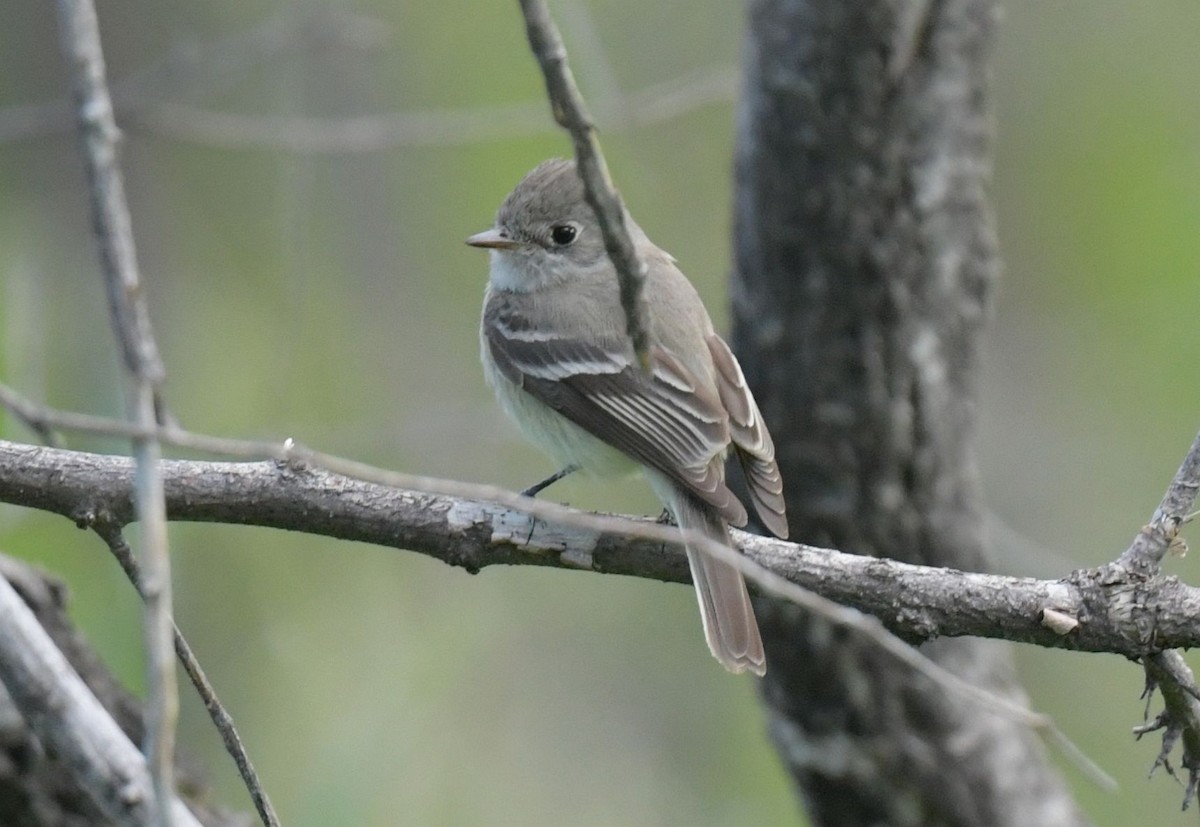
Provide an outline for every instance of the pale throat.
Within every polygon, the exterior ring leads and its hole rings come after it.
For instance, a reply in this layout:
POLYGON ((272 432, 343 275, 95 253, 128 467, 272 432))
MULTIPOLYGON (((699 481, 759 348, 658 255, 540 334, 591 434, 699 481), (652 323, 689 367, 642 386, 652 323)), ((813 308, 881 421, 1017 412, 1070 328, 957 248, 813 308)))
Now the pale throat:
POLYGON ((490 266, 489 277, 491 283, 496 289, 513 292, 528 292, 536 286, 536 279, 532 277, 531 268, 528 261, 519 261, 515 255, 494 249, 490 254, 490 266))
POLYGON ((490 253, 489 279, 493 289, 518 293, 528 293, 562 281, 569 277, 578 277, 582 272, 573 272, 569 261, 562 257, 536 253, 528 254, 493 249, 490 253))

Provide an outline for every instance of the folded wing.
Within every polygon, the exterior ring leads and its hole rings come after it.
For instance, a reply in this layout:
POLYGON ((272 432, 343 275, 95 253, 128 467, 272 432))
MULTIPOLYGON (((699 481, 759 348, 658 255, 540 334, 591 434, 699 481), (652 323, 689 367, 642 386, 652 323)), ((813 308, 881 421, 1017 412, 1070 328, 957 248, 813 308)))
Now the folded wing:
POLYGON ((738 362, 724 340, 714 334, 707 341, 716 368, 717 388, 722 405, 728 413, 731 437, 739 460, 744 472, 755 511, 766 528, 779 538, 788 537, 788 529, 781 477, 775 458, 774 445, 738 362))
POLYGON ((730 524, 744 525, 747 518, 745 509, 724 483, 721 458, 730 440, 730 420, 720 397, 701 385, 674 355, 658 347, 651 348, 649 372, 636 365, 627 343, 594 344, 535 327, 518 309, 496 301, 486 308, 484 319, 486 339, 494 361, 508 379, 591 434, 680 484, 699 499, 712 505, 730 524))

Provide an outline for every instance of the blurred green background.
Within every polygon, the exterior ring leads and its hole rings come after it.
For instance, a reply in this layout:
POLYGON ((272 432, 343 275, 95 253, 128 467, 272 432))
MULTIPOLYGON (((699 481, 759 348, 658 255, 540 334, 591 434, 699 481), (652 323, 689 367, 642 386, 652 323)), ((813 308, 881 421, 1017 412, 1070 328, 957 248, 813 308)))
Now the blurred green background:
MULTIPOLYGON (((515 3, 163 3, 104 0, 100 15, 111 80, 126 93, 124 166, 153 320, 169 371, 168 402, 187 428, 221 435, 284 438, 403 471, 523 487, 553 469, 504 422, 479 374, 475 326, 487 262, 461 240, 488 225, 502 197, 528 168, 570 146, 552 127, 515 3)), ((267 530, 174 524, 171 534, 179 621, 237 721, 286 825, 726 825, 803 823, 767 740, 752 682, 723 674, 705 650, 689 588, 555 571, 491 569, 476 577, 411 554, 267 530)), ((995 65, 997 140, 994 190, 1006 269, 992 326, 981 393, 979 455, 1002 570, 1050 577, 1114 558, 1150 513, 1200 423, 1200 98, 1199 5, 1189 0, 1138 5, 1111 0, 1006 3, 995 65)), ((615 177, 640 224, 681 262, 725 327, 733 108, 743 15, 740 4, 565 0, 553 2, 584 91, 598 114, 615 177), (676 93, 643 100, 663 83, 676 93)), ((13 0, 0 5, 0 378, 33 397, 63 408, 113 415, 121 411, 117 365, 97 270, 74 136, 63 117, 66 83, 50 4, 13 0)), ((1034 701, 1122 784, 1104 794, 1065 770, 1097 824, 1195 824, 1178 810, 1183 789, 1162 774, 1145 781, 1158 743, 1134 743, 1129 728, 1141 721, 1140 669, 1118 658, 1020 649, 1020 665, 1034 701)), ((130 686, 142 684, 137 602, 101 544, 62 519, 0 506, 0 550, 33 559, 71 582, 77 621, 130 686)), ((181 742, 208 765, 223 802, 251 809, 199 704, 185 691, 181 742)), ((653 513, 659 509, 645 488, 567 481, 554 495, 579 506, 653 513)), ((1200 582, 1194 558, 1169 563, 1182 579, 1200 582)), ((75 447, 123 452, 119 442, 78 438, 75 447)), ((0 419, 3 438, 32 440, 16 422, 0 419)))

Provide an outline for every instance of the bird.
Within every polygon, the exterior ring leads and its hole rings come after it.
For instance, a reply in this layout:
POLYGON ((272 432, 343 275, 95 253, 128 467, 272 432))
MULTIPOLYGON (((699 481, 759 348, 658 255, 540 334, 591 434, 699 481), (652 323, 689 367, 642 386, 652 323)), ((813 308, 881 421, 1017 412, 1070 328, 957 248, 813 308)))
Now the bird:
POLYGON ((729 672, 765 675, 766 664, 760 632, 741 571, 686 541, 691 531, 734 549, 728 526, 746 526, 748 511, 725 483, 725 458, 732 453, 740 463, 758 521, 775 536, 786 539, 788 530, 782 482, 771 437, 736 357, 715 330, 702 300, 670 254, 656 246, 626 212, 625 223, 645 266, 644 295, 649 343, 642 361, 629 339, 615 268, 606 251, 597 217, 587 202, 574 160, 550 159, 529 172, 502 202, 491 228, 467 238, 466 244, 489 251, 490 263, 480 328, 481 359, 485 377, 504 412, 516 422, 526 437, 560 464, 560 472, 524 493, 531 495, 560 477, 578 470, 595 477, 614 477, 641 471, 675 523, 684 530, 684 542, 708 648, 729 672))

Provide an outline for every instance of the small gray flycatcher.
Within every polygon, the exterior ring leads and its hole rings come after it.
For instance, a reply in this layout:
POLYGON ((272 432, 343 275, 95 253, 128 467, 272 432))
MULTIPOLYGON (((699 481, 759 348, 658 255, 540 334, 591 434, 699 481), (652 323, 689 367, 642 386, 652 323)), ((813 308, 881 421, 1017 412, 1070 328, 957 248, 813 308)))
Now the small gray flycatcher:
MULTIPOLYGON (((770 435, 735 357, 714 328, 698 294, 669 254, 655 246, 627 214, 625 222, 647 268, 644 289, 649 340, 648 370, 640 365, 627 333, 615 269, 606 252, 596 216, 586 201, 574 162, 557 159, 545 162, 526 175, 500 206, 493 228, 469 237, 467 244, 490 250, 490 276, 482 313, 481 354, 485 374, 502 407, 528 437, 566 469, 607 477, 641 470, 678 525, 733 548, 727 525, 745 526, 748 512, 725 484, 725 457, 731 449, 742 465, 754 509, 763 525, 781 539, 788 535, 781 480, 770 435)), ((731 672, 766 673, 760 634, 742 575, 736 568, 688 545, 687 555, 699 602, 706 640, 714 656, 731 672)))

